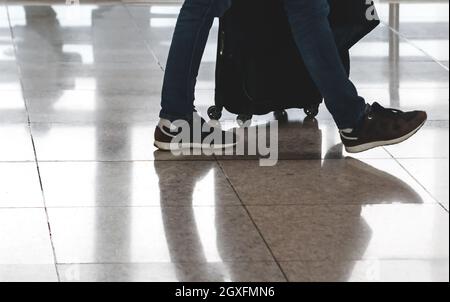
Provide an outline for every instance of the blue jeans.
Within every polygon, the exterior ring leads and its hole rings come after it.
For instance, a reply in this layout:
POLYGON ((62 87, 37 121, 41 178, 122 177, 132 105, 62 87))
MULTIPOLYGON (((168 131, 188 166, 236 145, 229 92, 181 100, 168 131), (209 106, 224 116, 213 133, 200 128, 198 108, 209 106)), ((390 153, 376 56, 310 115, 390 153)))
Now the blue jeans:
MULTIPOLYGON (((348 77, 340 58, 334 37, 328 20, 329 10, 328 0, 284 0, 286 12, 291 26, 295 41, 310 74, 323 97, 326 105, 340 129, 356 127, 363 117, 365 108, 365 100, 359 96, 355 87, 348 77)), ((194 99, 196 80, 209 33, 215 17, 221 17, 230 6, 232 0, 186 0, 180 12, 170 50, 164 79, 160 117, 171 120, 191 118, 194 110, 194 99)))

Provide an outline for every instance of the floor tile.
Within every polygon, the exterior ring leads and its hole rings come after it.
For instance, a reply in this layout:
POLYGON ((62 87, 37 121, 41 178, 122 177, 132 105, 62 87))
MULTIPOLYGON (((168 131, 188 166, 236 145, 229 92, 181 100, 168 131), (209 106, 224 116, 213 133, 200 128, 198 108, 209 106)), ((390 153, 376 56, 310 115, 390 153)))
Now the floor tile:
POLYGON ((192 152, 187 152, 175 155, 170 152, 165 152, 157 151, 154 145, 154 130, 156 126, 156 122, 148 123, 72 123, 68 124, 56 123, 35 123, 31 124, 36 150, 38 161, 111 161, 162 160, 213 160, 211 156, 201 154, 197 155, 192 152))
POLYGON ((105 17, 115 19, 123 15, 125 11, 121 5, 116 5, 121 1, 113 0, 85 0, 80 3, 83 4, 91 4, 89 5, 66 5, 66 0, 43 0, 39 1, 39 5, 32 6, 28 4, 36 4, 36 0, 7 0, 11 20, 22 20, 27 17, 32 18, 47 18, 51 17, 59 19, 57 20, 74 19, 74 15, 76 19, 85 20, 91 18, 93 11, 101 11, 105 17), (49 14, 49 5, 53 9, 53 13, 49 14), (29 9, 28 14, 25 16, 25 8, 29 9), (98 4, 101 3, 101 6, 91 5, 94 4, 98 4))
MULTIPOLYGON (((85 20, 92 24, 82 24, 83 20, 74 21, 79 24, 64 24, 66 19, 58 20, 50 17, 46 18, 26 18, 22 21, 12 20, 11 26, 14 37, 20 43, 25 46, 30 46, 34 43, 37 45, 57 45, 58 43, 69 44, 82 44, 88 41, 95 46, 97 44, 127 46, 133 45, 138 47, 140 46, 145 47, 142 37, 133 25, 131 21, 121 26, 113 26, 97 25, 96 21, 102 17, 94 14, 91 20, 85 20), (127 43, 119 43, 121 39, 127 43)), ((47 9, 49 14, 53 13, 53 8, 46 6, 41 6, 40 9, 47 9)), ((30 9, 37 9, 30 6, 24 6, 26 15, 30 9)))
POLYGON ((12 91, 10 90, 20 91, 21 87, 21 84, 18 78, 15 77, 17 76, 8 76, 8 80, 0 81, 0 91, 12 91))
POLYGON ((226 205, 240 205, 239 200, 216 163, 204 161, 186 162, 154 161, 156 162, 40 162, 40 170, 46 201, 47 207, 100 206, 203 206, 226 205))
POLYGON ((356 86, 361 89, 372 88, 380 88, 389 89, 389 87, 411 88, 415 89, 420 88, 449 88, 449 72, 430 58, 430 62, 399 62, 397 65, 390 62, 365 61, 352 65, 351 77, 356 86))
POLYGON ((448 213, 437 205, 417 205, 393 204, 395 205, 335 206, 252 206, 248 209, 252 217, 278 261, 334 261, 338 263, 343 260, 351 261, 362 260, 440 259, 448 260, 449 254, 449 222, 448 213))
MULTIPOLYGON (((0 19, 0 40, 2 43, 2 45, 6 45, 5 48, 7 49, 11 49, 12 44, 12 40, 10 31, 9 27, 9 23, 7 18, 2 16, 0 19)), ((2 58, 3 60, 7 60, 11 58, 11 53, 6 53, 8 54, 2 54, 2 58)))
POLYGON ((112 75, 106 78, 96 77, 79 77, 63 76, 50 78, 22 78, 23 86, 26 91, 33 90, 38 90, 44 87, 50 91, 73 90, 97 90, 118 93, 127 93, 131 94, 140 93, 154 93, 159 91, 162 85, 163 74, 160 70, 145 77, 142 77, 138 75, 134 75, 133 77, 125 77, 112 75))
POLYGON ((0 106, 0 125, 8 123, 27 123, 27 113, 26 113, 24 100, 21 92, 17 90, 15 91, 9 91, 3 90, 5 91, 0 91, 0 99, 1 97, 0 106))
POLYGON ((53 264, 53 253, 51 245, 48 226, 44 209, 0 209, 0 219, 1 223, 0 234, 1 243, 0 248, 0 265, 19 265, 32 264, 36 265, 47 264, 53 264))
POLYGON ((216 262, 239 261, 249 262, 258 261, 273 261, 272 257, 244 209, 240 207, 194 207, 176 208, 172 207, 158 208, 140 208, 136 207, 126 208, 93 208, 49 209, 50 222, 58 263, 110 263, 197 262, 205 263, 216 262))
POLYGON ((101 161, 120 160, 147 160, 152 159, 154 150, 152 139, 154 126, 147 124, 45 124, 32 124, 32 132, 35 140, 37 156, 39 160, 54 160, 58 161, 65 160, 97 160, 101 161))
POLYGON ((394 282, 448 282, 449 278, 449 262, 447 258, 446 260, 376 260, 354 261, 339 261, 335 262, 331 261, 295 262, 284 262, 280 263, 289 280, 295 282, 394 282))
POLYGON ((13 82, 18 82, 19 78, 17 65, 15 61, 15 57, 13 45, 9 43, 4 44, 0 42, 0 63, 2 68, 2 72, 0 75, 0 82, 4 83, 13 82))
POLYGON ((402 27, 405 25, 416 25, 414 24, 432 25, 433 23, 448 22, 448 1, 444 0, 442 1, 436 1, 432 3, 424 1, 404 1, 397 3, 389 1, 380 1, 376 4, 380 19, 387 22, 389 15, 389 10, 393 11, 398 8, 399 16, 398 20, 402 27))
POLYGON ((392 54, 391 50, 395 47, 398 48, 398 57, 395 58, 399 62, 422 61, 426 61, 430 62, 430 58, 422 51, 410 43, 407 39, 401 38, 389 28, 389 26, 382 23, 369 34, 350 49, 350 53, 352 58, 352 66, 369 61, 381 63, 383 62, 387 63, 392 61, 392 54))
MULTIPOLYGON (((100 64, 129 63, 130 65, 140 63, 144 66, 150 63, 155 64, 155 59, 144 43, 135 45, 121 45, 101 43, 95 44, 88 42, 82 43, 78 42, 67 42, 62 46, 55 42, 41 44, 37 43, 24 44, 17 44, 17 58, 19 66, 23 67, 39 63, 41 64, 46 63, 47 65, 66 64, 79 65, 86 69, 95 64, 100 64)), ((54 68, 54 72, 58 71, 61 73, 68 70, 54 68)), ((24 73, 23 76, 29 76, 29 73, 24 73)))
POLYGON ((351 158, 343 160, 323 160, 279 161, 275 167, 260 167, 258 161, 221 161, 220 164, 244 204, 249 205, 285 205, 350 204, 354 205, 408 203, 414 204, 429 203, 436 203, 429 194, 394 160, 359 160, 351 158))
MULTIPOLYGON (((145 57, 145 61, 140 61, 135 59, 135 53, 124 50, 117 51, 109 50, 109 54, 106 49, 101 56, 94 56, 90 50, 76 49, 77 47, 73 46, 76 51, 81 53, 81 62, 50 62, 44 66, 40 63, 36 61, 30 62, 20 62, 21 74, 27 78, 35 78, 40 76, 45 69, 50 69, 55 71, 55 75, 59 74, 67 77, 80 78, 96 77, 100 79, 107 79, 114 75, 120 75, 124 77, 130 77, 139 74, 143 76, 154 74, 162 70, 155 60, 149 60, 145 57), (129 57, 133 57, 134 60, 130 61, 129 57), (111 61, 107 60, 111 54, 111 61), (120 57, 124 52, 126 56, 120 57)), ((45 92, 49 93, 58 91, 49 91, 46 86, 28 93, 24 92, 28 95, 41 94, 45 92)))
POLYGON ((58 280, 56 269, 54 264, 0 264, 0 282, 57 282, 58 280))
POLYGON ((441 203, 449 205, 449 159, 402 159, 404 160, 399 160, 400 164, 415 178, 422 184, 429 193, 441 203))
POLYGON ((143 123, 151 121, 157 121, 160 109, 160 94, 148 94, 146 93, 133 95, 125 93, 119 94, 89 90, 64 90, 62 91, 33 91, 25 93, 31 122, 46 123, 77 123, 82 122, 93 123, 97 122, 102 123, 107 122, 114 123, 143 123))
POLYGON ((36 164, 34 162, 30 163, 10 163, 0 162, 0 208, 5 207, 42 207, 44 206, 36 164))
MULTIPOLYGON (((408 39, 410 43, 414 45, 422 51, 433 58, 439 61, 449 61, 449 54, 448 35, 446 39, 442 39, 430 40, 426 38, 420 38, 408 39)), ((448 30, 448 23, 447 25, 447 32, 448 30)))
MULTIPOLYGON (((292 122, 288 123, 279 122, 279 131, 278 135, 279 145, 279 159, 341 159, 349 156, 354 158, 369 159, 389 159, 392 157, 382 148, 377 148, 358 154, 348 154, 343 146, 338 129, 334 121, 330 120, 323 120, 315 121, 308 118, 297 120, 294 115, 292 122)), ((321 105, 321 110, 326 111, 325 105, 321 105)))
POLYGON ((278 266, 273 262, 220 262, 216 263, 159 263, 137 264, 92 264, 58 265, 62 281, 71 282, 77 281, 86 282, 229 282, 279 282, 285 280, 278 266))
POLYGON ((15 57, 13 48, 12 44, 2 45, 0 42, 0 67, 2 71, 0 74, 0 92, 7 91, 20 91, 21 89, 20 77, 19 77, 17 65, 15 61, 15 57))
POLYGON ((449 158, 449 121, 428 121, 420 131, 407 141, 397 145, 386 147, 387 151, 396 158, 449 158))
MULTIPOLYGON (((6 7, 2 6, 0 8, 0 16, 3 18, 1 19, 6 18, 7 14, 6 15, 7 10, 6 12, 6 7)), ((2 0, 0 3, 4 2, 4 0, 2 0)))
POLYGON ((0 161, 33 161, 35 160, 32 142, 30 132, 28 125, 24 124, 6 124, 0 123, 0 161))
POLYGON ((398 8, 399 12, 399 26, 398 30, 402 36, 406 37, 410 42, 430 56, 440 60, 448 60, 448 41, 449 37, 448 20, 449 16, 448 11, 449 6, 448 1, 440 1, 437 3, 401 3, 398 8))
MULTIPOLYGON (((303 117, 299 110, 292 109, 287 111, 288 117, 288 121, 279 121, 276 123, 273 114, 261 116, 254 116, 250 127, 236 129, 238 137, 238 145, 233 152, 224 152, 220 150, 215 152, 216 158, 220 160, 252 160, 264 158, 269 158, 274 161, 279 160, 330 159, 340 159, 350 156, 345 150, 341 142, 340 136, 337 128, 333 121, 329 120, 324 120, 318 121, 303 117)), ((391 155, 382 148, 378 148, 362 153, 350 155, 355 158, 378 159, 391 159, 391 155)), ((229 130, 237 127, 237 122, 225 118, 220 121, 222 129, 229 130)))
POLYGON ((385 107, 399 109, 403 111, 422 110, 426 111, 428 115, 428 119, 432 121, 439 120, 449 120, 449 88, 421 88, 417 89, 411 88, 401 88, 393 86, 388 89, 360 89, 359 92, 367 101, 372 102, 376 101, 385 107))
MULTIPOLYGON (((58 67, 62 65, 72 65, 82 67, 86 70, 93 66, 118 63, 125 64, 133 64, 140 63, 146 65, 155 64, 154 57, 144 49, 144 45, 139 46, 141 50, 136 51, 134 47, 122 49, 110 50, 118 47, 115 45, 109 45, 97 46, 94 50, 91 45, 84 46, 84 45, 79 46, 76 44, 69 44, 63 49, 57 48, 53 46, 44 46, 40 47, 36 50, 30 51, 21 47, 18 48, 17 59, 18 65, 23 68, 37 64, 55 66, 53 71, 56 76, 58 73, 62 75, 70 76, 69 70, 58 67)), ((23 75, 27 80, 27 88, 33 87, 37 86, 39 82, 32 83, 30 78, 33 74, 26 70, 23 75)), ((86 74, 86 71, 75 74, 77 78, 82 77, 86 74)), ((55 78, 52 85, 58 87, 55 78)), ((152 65, 153 69, 157 69, 157 66, 152 65)), ((42 87, 36 87, 36 89, 42 89, 42 87)), ((60 86, 66 83, 59 83, 60 86)))

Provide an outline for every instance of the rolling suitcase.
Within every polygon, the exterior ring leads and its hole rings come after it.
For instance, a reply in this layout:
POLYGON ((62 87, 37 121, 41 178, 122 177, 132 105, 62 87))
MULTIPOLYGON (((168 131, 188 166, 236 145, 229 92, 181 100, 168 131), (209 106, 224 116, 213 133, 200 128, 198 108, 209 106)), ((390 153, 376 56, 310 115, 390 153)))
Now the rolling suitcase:
MULTIPOLYGON (((220 119, 224 108, 230 112, 238 115, 237 120, 240 125, 251 119, 253 115, 261 115, 274 112, 277 119, 286 116, 285 109, 294 108, 303 109, 308 116, 315 117, 318 113, 322 97, 308 73, 293 39, 289 23, 283 7, 283 0, 234 0, 232 6, 220 20, 216 70, 215 105, 208 108, 208 116, 214 120, 220 119)), ((345 69, 349 72, 350 68, 349 49, 362 38, 374 29, 379 23, 372 3, 365 0, 330 0, 330 21, 345 69)))

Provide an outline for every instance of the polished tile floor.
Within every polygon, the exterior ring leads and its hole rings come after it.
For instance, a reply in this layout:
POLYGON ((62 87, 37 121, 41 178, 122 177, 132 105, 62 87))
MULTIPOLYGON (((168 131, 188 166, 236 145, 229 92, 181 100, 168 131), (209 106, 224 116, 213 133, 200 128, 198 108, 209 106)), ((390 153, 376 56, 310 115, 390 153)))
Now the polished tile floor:
MULTIPOLYGON (((64 1, 0 1, 0 281, 385 281, 448 281, 449 277, 449 22, 448 1, 380 1, 378 7, 383 24, 352 50, 352 78, 367 99, 402 109, 424 108, 431 118, 422 131, 406 143, 350 156, 342 150, 336 129, 323 106, 317 122, 305 120, 301 110, 289 110, 289 123, 280 124, 279 163, 274 167, 261 167, 253 156, 178 157, 155 151, 152 140, 159 107, 160 88, 169 45, 179 5, 155 1, 81 1, 82 6, 66 6, 64 1)), ((197 104, 203 115, 213 101, 216 24, 205 54, 198 85, 197 104)), ((272 114, 256 118, 255 124, 273 120, 272 114)), ((224 114, 224 119, 235 118, 230 114, 224 114)))

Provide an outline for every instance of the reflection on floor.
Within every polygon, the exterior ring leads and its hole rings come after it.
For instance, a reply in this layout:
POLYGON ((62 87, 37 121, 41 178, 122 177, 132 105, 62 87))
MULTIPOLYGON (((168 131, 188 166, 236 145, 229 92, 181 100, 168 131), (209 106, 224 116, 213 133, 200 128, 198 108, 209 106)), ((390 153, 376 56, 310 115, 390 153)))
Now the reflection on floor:
MULTIPOLYGON (((431 118, 422 132, 404 144, 375 150, 351 157, 342 150, 336 130, 327 111, 322 107, 317 121, 306 120, 300 110, 289 110, 289 122, 280 125, 280 161, 276 167, 261 167, 253 156, 177 157, 155 151, 151 137, 158 113, 160 88, 171 35, 179 8, 176 4, 128 4, 116 0, 99 6, 97 1, 82 1, 83 6, 36 5, 36 1, 0 1, 0 280, 65 281, 379 281, 449 281, 449 138, 448 1, 403 1, 394 5, 382 0, 378 7, 384 24, 352 50, 352 76, 363 96, 400 109, 424 108, 431 118)), ((197 98, 198 109, 203 115, 213 99, 216 24, 210 39, 199 78, 197 98)), ((272 114, 256 118, 259 124, 273 121, 272 114)), ((233 119, 233 115, 225 114, 224 119, 233 119)))

